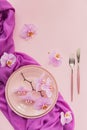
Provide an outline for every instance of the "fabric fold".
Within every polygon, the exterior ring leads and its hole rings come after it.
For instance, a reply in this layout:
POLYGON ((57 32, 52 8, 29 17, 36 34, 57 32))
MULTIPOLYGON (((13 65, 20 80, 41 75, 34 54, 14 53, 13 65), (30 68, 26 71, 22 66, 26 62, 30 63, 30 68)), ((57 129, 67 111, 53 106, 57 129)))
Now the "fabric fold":
POLYGON ((12 35, 13 37, 13 32, 15 23, 15 19, 14 14, 15 14, 15 10, 8 1, 4 0, 0 0, 0 57, 3 53, 4 52, 10 52, 8 53, 12 52, 13 54, 14 50, 14 45, 13 38, 12 35))

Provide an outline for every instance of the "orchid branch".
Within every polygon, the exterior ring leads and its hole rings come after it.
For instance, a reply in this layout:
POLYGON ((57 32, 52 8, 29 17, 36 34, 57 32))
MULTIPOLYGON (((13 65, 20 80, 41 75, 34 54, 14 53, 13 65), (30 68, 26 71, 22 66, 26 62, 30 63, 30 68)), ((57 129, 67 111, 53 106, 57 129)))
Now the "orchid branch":
MULTIPOLYGON (((32 91, 36 91, 36 89, 34 89, 32 82, 32 81, 27 80, 22 72, 21 73, 22 78, 23 76, 24 81, 28 82, 31 86, 32 90, 32 91)), ((42 97, 43 97, 42 91, 38 91, 42 97)))
POLYGON ((33 86, 32 81, 27 80, 24 75, 25 74, 21 73, 22 77, 23 77, 24 81, 28 82, 31 86, 32 90, 35 91, 34 87, 33 86))

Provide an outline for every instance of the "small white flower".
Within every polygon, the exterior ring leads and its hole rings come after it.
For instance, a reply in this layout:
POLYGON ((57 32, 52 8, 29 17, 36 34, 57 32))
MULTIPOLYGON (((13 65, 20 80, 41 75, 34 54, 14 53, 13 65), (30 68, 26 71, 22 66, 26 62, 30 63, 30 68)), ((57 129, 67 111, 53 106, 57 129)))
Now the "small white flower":
POLYGON ((60 121, 61 119, 61 123, 62 125, 69 124, 72 120, 72 115, 70 111, 69 111, 65 113, 63 112, 61 112, 61 118, 60 121))
POLYGON ((60 66, 62 62, 62 58, 59 53, 55 52, 57 51, 51 51, 53 52, 49 53, 49 64, 54 65, 52 66, 56 67, 60 66))
POLYGON ((16 61, 16 56, 11 53, 9 54, 5 52, 4 53, 1 57, 0 61, 1 65, 1 67, 5 67, 6 66, 11 67, 16 61))
POLYGON ((34 37, 37 33, 37 29, 35 25, 31 24, 25 24, 21 32, 20 36, 24 39, 30 39, 34 37))

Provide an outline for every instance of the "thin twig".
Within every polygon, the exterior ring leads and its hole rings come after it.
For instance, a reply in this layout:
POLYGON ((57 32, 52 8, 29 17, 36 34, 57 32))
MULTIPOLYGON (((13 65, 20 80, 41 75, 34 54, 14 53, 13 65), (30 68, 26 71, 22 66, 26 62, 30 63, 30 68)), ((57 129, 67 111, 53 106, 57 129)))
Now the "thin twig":
POLYGON ((24 81, 28 82, 31 86, 33 91, 36 91, 33 86, 32 81, 27 80, 24 75, 25 74, 21 73, 22 77, 23 77, 24 81))
POLYGON ((38 91, 42 97, 43 97, 42 91, 38 91))
MULTIPOLYGON (((36 91, 33 86, 32 81, 27 80, 22 72, 21 73, 21 74, 24 80, 25 81, 29 83, 31 85, 32 91, 36 91)), ((42 91, 38 91, 42 97, 43 97, 42 91)))

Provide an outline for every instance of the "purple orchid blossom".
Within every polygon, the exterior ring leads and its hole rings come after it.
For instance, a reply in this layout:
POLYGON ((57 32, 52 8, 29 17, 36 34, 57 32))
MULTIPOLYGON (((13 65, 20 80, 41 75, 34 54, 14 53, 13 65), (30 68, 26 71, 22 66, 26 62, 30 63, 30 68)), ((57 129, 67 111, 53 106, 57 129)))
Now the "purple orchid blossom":
POLYGON ((35 25, 31 24, 25 24, 22 30, 20 35, 22 38, 28 40, 26 39, 30 39, 34 37, 37 33, 37 29, 35 25))
POLYGON ((42 98, 37 99, 37 101, 36 101, 34 106, 36 110, 42 110, 40 109, 45 110, 51 105, 51 100, 49 98, 45 98, 41 97, 42 98))
POLYGON ((29 91, 28 89, 22 86, 20 87, 17 89, 16 89, 14 93, 18 95, 18 96, 22 96, 26 95, 29 91))
POLYGON ((33 104, 34 104, 36 100, 34 96, 34 94, 33 96, 31 92, 28 92, 27 95, 23 96, 22 99, 25 104, 30 104, 28 105, 33 104))
POLYGON ((62 59, 60 55, 60 53, 59 55, 56 51, 52 51, 54 52, 49 53, 49 64, 53 65, 55 67, 61 66, 59 65, 62 63, 62 59))
POLYGON ((44 73, 40 76, 41 77, 35 80, 36 88, 36 92, 41 91, 41 87, 44 83, 45 82, 44 79, 45 74, 44 73))
POLYGON ((1 57, 0 61, 1 65, 1 67, 5 67, 6 66, 11 67, 16 61, 16 56, 11 53, 9 54, 5 52, 4 53, 1 57))
POLYGON ((41 89, 42 87, 42 91, 43 89, 45 91, 47 96, 50 97, 52 96, 51 87, 51 82, 50 78, 47 78, 46 83, 42 85, 41 89))
POLYGON ((70 111, 69 111, 65 113, 63 112, 61 112, 61 123, 62 125, 69 124, 72 120, 72 115, 70 111))

